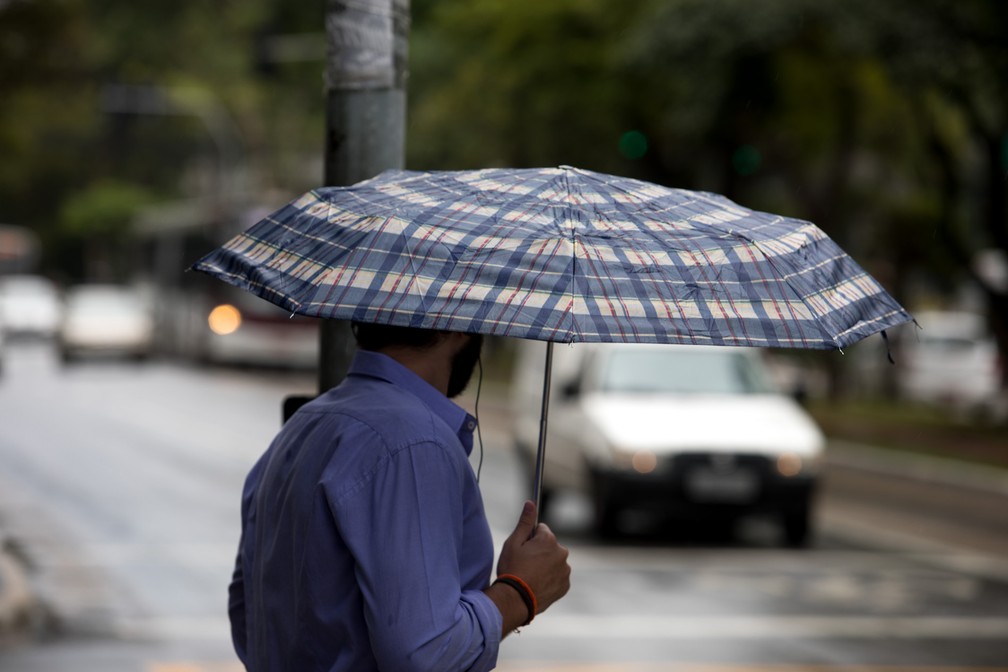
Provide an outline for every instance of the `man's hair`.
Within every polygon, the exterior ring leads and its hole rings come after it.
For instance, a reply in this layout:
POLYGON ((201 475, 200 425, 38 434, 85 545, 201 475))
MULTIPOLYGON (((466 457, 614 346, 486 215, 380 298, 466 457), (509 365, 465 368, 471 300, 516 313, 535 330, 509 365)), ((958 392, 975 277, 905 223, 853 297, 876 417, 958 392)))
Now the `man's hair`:
POLYGON ((395 346, 418 348, 425 348, 434 345, 438 340, 440 332, 435 330, 358 322, 354 321, 351 326, 356 341, 359 347, 364 350, 373 351, 395 346))

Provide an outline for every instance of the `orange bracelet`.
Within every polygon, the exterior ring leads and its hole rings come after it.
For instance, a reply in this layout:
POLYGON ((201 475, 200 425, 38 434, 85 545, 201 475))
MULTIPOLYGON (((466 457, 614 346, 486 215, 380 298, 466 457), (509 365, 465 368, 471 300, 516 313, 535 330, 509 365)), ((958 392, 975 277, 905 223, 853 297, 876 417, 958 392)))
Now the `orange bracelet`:
POLYGON ((518 576, 511 574, 500 574, 494 582, 495 584, 499 582, 510 586, 516 590, 527 607, 529 616, 523 625, 528 625, 537 613, 537 601, 534 593, 528 584, 518 576))

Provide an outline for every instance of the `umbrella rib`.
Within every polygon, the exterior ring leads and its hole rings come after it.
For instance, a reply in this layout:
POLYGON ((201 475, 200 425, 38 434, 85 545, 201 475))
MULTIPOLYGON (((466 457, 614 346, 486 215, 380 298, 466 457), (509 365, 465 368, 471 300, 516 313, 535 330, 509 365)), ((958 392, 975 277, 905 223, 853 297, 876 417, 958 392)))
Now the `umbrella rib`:
MULTIPOLYGON (((247 290, 263 299, 276 303, 278 299, 283 308, 299 311, 302 305, 300 301, 293 297, 288 295, 284 287, 274 287, 264 278, 260 276, 250 276, 243 272, 233 272, 225 268, 220 268, 221 272, 234 279, 231 283, 240 286, 244 285, 247 290), (275 296, 277 300, 268 297, 267 295, 275 296)), ((285 255, 296 256, 265 239, 249 232, 244 232, 236 239, 242 242, 229 248, 229 253, 234 259, 248 260, 252 250, 265 246, 270 250, 266 266, 285 255)))
MULTIPOLYGON (((569 299, 568 308, 571 318, 571 332, 567 342, 574 342, 582 339, 581 329, 579 327, 577 317, 576 295, 577 273, 577 247, 576 232, 574 227, 570 227, 569 235, 570 237, 569 241, 571 248, 571 276, 569 284, 569 299)), ((565 188, 569 198, 573 198, 573 191, 571 186, 569 169, 562 172, 565 188)), ((569 201, 567 207, 570 208, 569 201)))
POLYGON ((763 255, 770 266, 775 269, 786 284, 816 319, 812 320, 816 327, 823 336, 823 342, 832 343, 837 350, 842 350, 841 346, 836 337, 830 334, 820 322, 821 316, 792 282, 790 278, 793 274, 786 272, 788 269, 781 268, 778 263, 779 259, 767 252, 759 241, 747 236, 732 229, 728 229, 727 234, 749 243, 763 255))
MULTIPOLYGON (((611 281, 612 294, 604 291, 602 295, 609 308, 613 318, 617 318, 617 308, 621 309, 622 315, 626 320, 635 340, 639 338, 638 329, 630 314, 627 302, 619 290, 619 284, 611 281)), ((582 198, 575 203, 579 206, 581 212, 590 208, 592 221, 598 222, 602 221, 611 222, 610 216, 598 207, 598 199, 588 198, 582 198)), ((574 190, 570 186, 571 173, 574 173, 584 181, 588 178, 596 179, 592 172, 571 168, 563 170, 567 182, 571 201, 575 199, 574 190)), ((590 272, 595 270, 595 264, 593 264, 588 245, 581 244, 585 251, 584 260, 590 272)), ((575 243, 576 231, 572 226, 572 242, 575 260, 577 256, 577 247, 575 243)), ((615 323, 619 330, 621 339, 625 339, 627 335, 618 319, 615 323)), ((579 329, 579 336, 584 337, 579 329)), ((601 273, 595 277, 602 278, 601 273)))

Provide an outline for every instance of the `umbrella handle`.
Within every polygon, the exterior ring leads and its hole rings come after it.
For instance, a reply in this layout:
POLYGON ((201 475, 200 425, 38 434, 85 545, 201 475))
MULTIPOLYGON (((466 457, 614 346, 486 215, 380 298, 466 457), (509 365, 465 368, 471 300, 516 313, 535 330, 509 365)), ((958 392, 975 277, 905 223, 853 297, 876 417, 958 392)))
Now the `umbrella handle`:
POLYGON ((548 413, 550 395, 553 352, 553 342, 547 342, 542 399, 539 435, 533 489, 533 499, 536 505, 536 525, 541 521, 541 506, 546 437, 548 413))

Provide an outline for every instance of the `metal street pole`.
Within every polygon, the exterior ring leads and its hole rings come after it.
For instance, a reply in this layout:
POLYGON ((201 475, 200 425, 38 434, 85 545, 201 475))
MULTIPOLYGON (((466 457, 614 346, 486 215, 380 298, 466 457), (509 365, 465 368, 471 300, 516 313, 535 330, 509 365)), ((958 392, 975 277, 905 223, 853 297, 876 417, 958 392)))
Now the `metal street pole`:
MULTIPOLYGON (((373 176, 385 170, 404 167, 407 60, 410 17, 409 0, 328 0, 325 20, 327 40, 326 90, 327 112, 324 183, 333 186, 350 185, 373 176)), ((349 323, 325 320, 320 327, 319 390, 323 392, 339 383, 348 370, 353 344, 349 323)))

